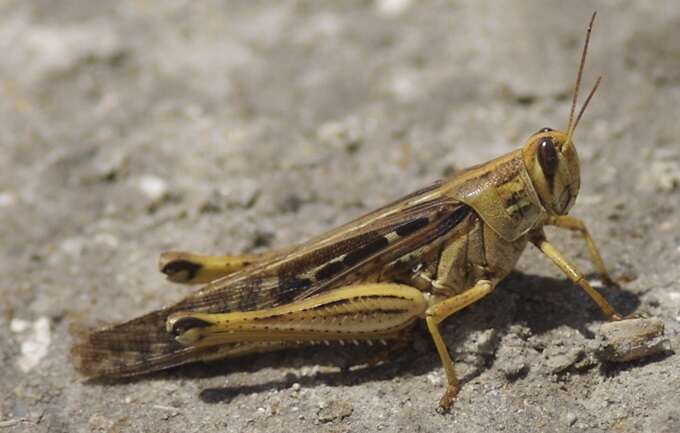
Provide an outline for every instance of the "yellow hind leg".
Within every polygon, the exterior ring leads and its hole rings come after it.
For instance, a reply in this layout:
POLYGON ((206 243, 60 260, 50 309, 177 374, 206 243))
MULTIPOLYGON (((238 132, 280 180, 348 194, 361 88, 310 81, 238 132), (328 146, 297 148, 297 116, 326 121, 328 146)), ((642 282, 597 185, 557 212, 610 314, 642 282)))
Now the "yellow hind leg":
POLYGON ((165 252, 161 254, 159 262, 159 268, 161 272, 167 275, 167 279, 173 282, 190 285, 207 283, 235 272, 270 257, 275 253, 253 254, 249 255, 219 256, 202 255, 185 252, 165 252))

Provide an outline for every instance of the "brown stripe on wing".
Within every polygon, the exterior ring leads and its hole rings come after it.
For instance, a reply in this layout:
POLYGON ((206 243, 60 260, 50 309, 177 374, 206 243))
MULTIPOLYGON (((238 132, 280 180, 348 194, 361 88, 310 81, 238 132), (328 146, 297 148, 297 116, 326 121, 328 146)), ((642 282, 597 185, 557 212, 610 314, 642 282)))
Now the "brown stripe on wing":
POLYGON ((343 285, 359 281, 367 275, 399 257, 444 235, 466 216, 470 208, 459 202, 446 199, 438 199, 420 203, 388 217, 333 243, 317 245, 304 245, 298 253, 282 259, 278 263, 264 264, 263 268, 254 268, 238 282, 234 280, 218 282, 199 297, 189 300, 196 307, 216 312, 215 305, 222 305, 220 312, 234 311, 229 304, 244 295, 241 290, 243 282, 260 273, 270 273, 259 288, 257 296, 249 295, 257 301, 244 311, 273 307, 343 285), (401 237, 398 232, 407 233, 401 237))
MULTIPOLYGON (((387 239, 395 235, 391 242, 374 242, 371 246, 379 246, 382 248, 364 248, 348 254, 345 258, 351 254, 355 255, 348 263, 342 262, 347 265, 340 272, 316 285, 300 295, 295 299, 302 299, 333 288, 350 284, 363 276, 371 275, 378 272, 390 263, 408 254, 445 236, 470 214, 471 210, 468 206, 458 202, 449 202, 438 207, 437 212, 432 214, 427 224, 418 223, 420 228, 413 230, 408 230, 408 235, 404 236, 396 235, 398 228, 383 238, 387 239)), ((404 227, 411 223, 407 222, 399 227, 404 227)))
MULTIPOLYGON (((398 212, 386 211, 386 215, 376 219, 359 229, 352 230, 343 237, 336 233, 332 242, 322 235, 283 254, 262 262, 256 263, 245 269, 210 283, 198 291, 190 295, 182 301, 185 311, 217 312, 246 311, 271 307, 297 299, 304 293, 316 293, 322 284, 326 289, 334 287, 324 285, 327 281, 337 276, 337 271, 345 272, 371 256, 378 254, 383 249, 388 248, 391 242, 398 241, 404 246, 403 240, 423 231, 427 231, 448 212, 466 206, 459 202, 443 198, 436 198, 406 207, 395 205, 399 208, 398 212), (414 231, 414 224, 421 225, 424 218, 428 220, 428 224, 414 231), (407 236, 399 236, 396 230, 409 233, 407 236), (346 260, 341 269, 335 262, 346 260), (330 265, 336 269, 327 268, 322 273, 323 268, 330 265), (385 240, 390 234, 394 236, 389 240, 385 240)), ((422 239, 428 243, 429 236, 422 239)), ((356 221, 366 220, 365 216, 356 221)))

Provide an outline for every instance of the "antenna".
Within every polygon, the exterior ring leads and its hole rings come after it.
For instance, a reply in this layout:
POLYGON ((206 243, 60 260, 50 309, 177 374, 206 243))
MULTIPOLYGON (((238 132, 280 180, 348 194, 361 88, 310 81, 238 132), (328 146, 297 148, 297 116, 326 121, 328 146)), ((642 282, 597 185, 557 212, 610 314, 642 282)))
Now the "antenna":
POLYGON ((571 129, 568 133, 568 139, 570 139, 578 124, 585 110, 593 96, 599 85, 602 79, 602 76, 599 76, 596 82, 585 101, 571 129))
POLYGON ((574 123, 574 116, 584 67, 592 29, 597 12, 593 12, 590 22, 588 26, 584 45, 578 70, 576 82, 573 94, 572 102, 569 119, 567 127, 567 142, 569 141, 584 111, 600 82, 602 77, 599 77, 595 85, 588 96, 584 105, 581 109, 574 123))

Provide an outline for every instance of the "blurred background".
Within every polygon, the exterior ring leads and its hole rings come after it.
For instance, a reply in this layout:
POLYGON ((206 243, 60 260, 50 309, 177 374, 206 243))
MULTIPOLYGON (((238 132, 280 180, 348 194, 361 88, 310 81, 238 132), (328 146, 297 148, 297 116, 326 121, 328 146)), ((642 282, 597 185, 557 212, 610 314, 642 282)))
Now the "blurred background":
MULTIPOLYGON (((565 128, 585 28, 594 9, 598 12, 583 83, 585 94, 600 73, 605 77, 574 138, 582 161, 582 191, 573 214, 586 220, 614 276, 625 282, 623 291, 603 288, 605 295, 623 312, 643 311, 664 319, 671 342, 680 343, 680 193, 680 4, 676 1, 432 1, 396 0, 354 1, 164 1, 8 0, 0 3, 0 357, 0 426, 5 431, 148 431, 276 431, 293 427, 302 432, 397 431, 680 431, 679 405, 680 371, 676 355, 623 366, 601 366, 589 358, 588 346, 601 320, 594 306, 533 250, 526 253, 513 277, 485 300, 447 321, 446 338, 465 383, 453 416, 444 418, 433 411, 446 379, 428 339, 420 336, 405 356, 381 367, 344 374, 320 361, 335 355, 313 349, 175 371, 112 386, 83 383, 69 363, 69 323, 123 320, 180 299, 188 289, 167 283, 157 271, 157 254, 169 249, 213 253, 259 251, 302 241, 433 181, 521 146, 528 136, 542 127, 565 128)), ((571 235, 554 233, 555 242, 586 271, 591 269, 581 241, 571 235)))

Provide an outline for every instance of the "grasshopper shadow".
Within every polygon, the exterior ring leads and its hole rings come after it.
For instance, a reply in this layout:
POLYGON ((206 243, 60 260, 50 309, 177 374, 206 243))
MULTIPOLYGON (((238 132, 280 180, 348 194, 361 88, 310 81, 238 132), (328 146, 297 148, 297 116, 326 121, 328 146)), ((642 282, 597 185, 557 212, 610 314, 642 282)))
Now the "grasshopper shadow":
MULTIPOLYGON (((514 321, 526 324, 534 335, 540 335, 563 325, 576 329, 588 338, 593 338, 592 332, 586 326, 591 323, 605 321, 606 319, 597 305, 582 289, 565 279, 523 274, 515 271, 510 274, 499 286, 494 294, 504 292, 513 298, 516 310, 514 321)), ((627 290, 623 287, 617 285, 598 287, 597 289, 620 315, 625 316, 635 311, 640 305, 639 296, 627 290)), ((593 282, 594 276, 589 274, 588 279, 593 282)))
MULTIPOLYGON (((349 369, 341 362, 336 362, 329 359, 331 355, 336 355, 340 349, 335 347, 321 349, 314 347, 301 350, 290 356, 284 352, 280 354, 269 354, 263 357, 262 362, 270 365, 272 360, 278 366, 291 368, 299 366, 321 366, 321 370, 309 375, 302 375, 290 372, 280 379, 257 383, 241 385, 205 388, 199 393, 199 397, 205 404, 230 403, 234 398, 252 393, 264 392, 291 388, 294 384, 298 384, 303 388, 313 388, 319 386, 348 386, 377 381, 388 381, 396 377, 425 374, 435 366, 432 362, 425 363, 421 362, 424 358, 418 354, 403 354, 388 362, 373 366, 357 366, 349 369)), ((224 369, 216 366, 216 373, 227 374, 224 369)), ((235 368, 229 368, 229 373, 235 372, 235 368)), ((248 362, 248 358, 244 358, 244 362, 248 362)), ((253 372, 260 368, 252 368, 253 372)))
MULTIPOLYGON (((280 379, 250 384, 205 388, 200 393, 201 400, 208 404, 227 403, 241 395, 266 391, 287 389, 296 383, 305 388, 320 386, 340 386, 390 380, 396 377, 421 376, 442 367, 426 328, 420 324, 414 331, 414 339, 396 356, 379 365, 347 368, 350 363, 358 363, 385 348, 362 345, 358 347, 326 346, 284 351, 175 369, 171 374, 186 378, 203 378, 227 375, 239 372, 255 373, 259 370, 276 366, 293 369, 319 365, 327 367, 310 375, 291 373, 280 379)), ((454 360, 463 354, 456 349, 463 346, 466 338, 472 332, 494 329, 496 337, 480 353, 472 354, 477 360, 464 376, 460 377, 462 386, 492 367, 501 336, 507 333, 513 324, 521 323, 529 329, 532 335, 539 336, 562 326, 574 328, 587 338, 595 337, 588 328, 589 323, 605 320, 597 306, 582 290, 567 280, 513 272, 486 298, 449 318, 443 325, 442 332, 454 360)), ((638 296, 619 287, 604 287, 598 289, 622 315, 634 312, 640 303, 638 296)))

